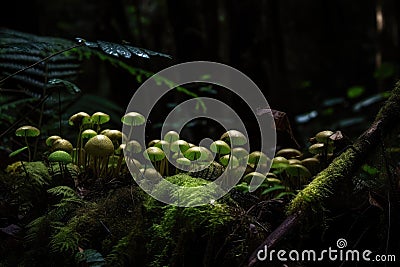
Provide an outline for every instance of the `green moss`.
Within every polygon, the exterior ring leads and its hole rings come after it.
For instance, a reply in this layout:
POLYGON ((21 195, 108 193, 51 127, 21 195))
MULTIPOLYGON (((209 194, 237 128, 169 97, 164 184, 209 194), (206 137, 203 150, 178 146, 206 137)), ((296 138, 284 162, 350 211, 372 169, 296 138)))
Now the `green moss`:
POLYGON ((333 190, 335 185, 340 180, 351 175, 352 171, 354 167, 354 163, 358 156, 357 149, 348 149, 337 158, 324 170, 317 175, 314 179, 306 188, 299 192, 296 196, 291 202, 288 207, 288 213, 293 213, 300 210, 316 209, 320 208, 321 203, 327 198, 333 194, 333 190))
POLYGON ((381 108, 376 117, 376 120, 379 120, 389 116, 399 116, 400 112, 400 81, 395 84, 395 86, 391 92, 391 96, 389 98, 385 103, 385 105, 381 108))
MULTIPOLYGON (((215 203, 196 207, 188 207, 184 208, 170 205, 164 205, 156 201, 151 201, 151 205, 147 205, 148 211, 160 214, 159 219, 154 221, 149 234, 152 238, 148 245, 148 250, 150 255, 154 255, 149 266, 160 266, 181 265, 188 260, 181 259, 182 255, 189 255, 196 252, 196 256, 201 255, 205 255, 207 251, 202 251, 206 245, 202 242, 211 238, 217 233, 223 232, 228 229, 227 225, 233 220, 232 212, 229 206, 225 204, 216 202, 215 203)), ((207 181, 185 175, 177 175, 166 179, 169 181, 181 185, 196 187, 196 186, 208 183, 207 181)))
POLYGON ((157 197, 157 199, 162 199, 179 206, 196 206, 200 205, 204 203, 209 203, 217 198, 218 195, 221 195, 220 188, 215 184, 203 179, 199 178, 194 178, 186 174, 178 174, 173 176, 165 178, 161 182, 157 184, 152 192, 152 195, 157 197), (180 186, 179 188, 173 188, 168 184, 171 183, 180 186))
POLYGON ((134 186, 116 189, 112 191, 105 197, 100 199, 95 202, 89 203, 77 211, 77 216, 79 219, 77 226, 77 230, 87 241, 84 246, 100 250, 106 253, 111 251, 113 246, 123 237, 127 235, 133 228, 140 227, 143 223, 143 217, 142 212, 145 195, 139 188, 134 186))

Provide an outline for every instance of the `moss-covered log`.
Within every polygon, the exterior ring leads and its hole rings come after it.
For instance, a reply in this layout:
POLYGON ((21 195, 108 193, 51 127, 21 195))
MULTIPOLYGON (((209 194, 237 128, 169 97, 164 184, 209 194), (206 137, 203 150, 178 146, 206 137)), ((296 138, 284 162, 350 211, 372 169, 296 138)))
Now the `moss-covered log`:
POLYGON ((248 266, 254 266, 257 261, 257 252, 265 246, 271 247, 292 229, 299 224, 306 215, 319 209, 325 201, 331 197, 335 191, 334 190, 341 181, 350 178, 364 160, 368 154, 384 136, 388 133, 393 126, 400 121, 400 81, 398 81, 394 87, 389 98, 381 108, 371 126, 350 146, 341 154, 336 158, 332 162, 328 167, 321 171, 307 187, 298 193, 289 205, 287 210, 288 216, 285 221, 270 234, 267 238, 253 253, 250 257, 248 262, 248 266))

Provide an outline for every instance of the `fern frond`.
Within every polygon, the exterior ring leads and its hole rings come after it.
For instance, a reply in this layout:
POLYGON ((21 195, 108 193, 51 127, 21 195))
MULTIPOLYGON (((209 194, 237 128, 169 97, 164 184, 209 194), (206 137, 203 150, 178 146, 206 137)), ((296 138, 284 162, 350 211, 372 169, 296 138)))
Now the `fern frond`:
POLYGON ((68 224, 64 226, 53 226, 56 231, 51 237, 50 244, 50 249, 51 251, 56 253, 60 252, 64 252, 68 253, 72 255, 76 253, 78 250, 78 245, 80 241, 81 237, 81 235, 77 232, 75 230, 72 224, 68 224))
POLYGON ((68 186, 58 186, 47 190, 47 192, 53 195, 60 196, 61 196, 64 198, 73 198, 78 197, 78 196, 75 191, 75 190, 68 186))
POLYGON ((127 264, 126 259, 129 255, 129 249, 131 237, 131 234, 128 235, 120 239, 117 244, 113 247, 111 252, 107 255, 106 260, 109 266, 124 266, 127 264))
POLYGON ((47 233, 48 229, 50 226, 50 221, 47 217, 46 215, 39 217, 32 221, 25 227, 26 229, 26 233, 24 238, 27 243, 31 245, 35 242, 36 242, 41 238, 39 238, 43 233, 47 233))

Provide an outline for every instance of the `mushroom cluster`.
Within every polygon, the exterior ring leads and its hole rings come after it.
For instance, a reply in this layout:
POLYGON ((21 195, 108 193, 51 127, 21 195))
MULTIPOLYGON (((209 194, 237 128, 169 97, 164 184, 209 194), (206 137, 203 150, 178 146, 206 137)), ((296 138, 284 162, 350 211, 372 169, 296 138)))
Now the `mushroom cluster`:
MULTIPOLYGON (((107 129, 101 129, 110 120, 110 116, 102 112, 96 112, 91 115, 84 112, 79 112, 69 117, 69 124, 78 130, 77 139, 75 145, 60 136, 54 135, 47 138, 45 143, 49 148, 48 162, 59 165, 61 172, 66 171, 66 165, 72 163, 78 166, 79 170, 95 177, 110 180, 117 178, 127 171, 126 165, 132 164, 136 167, 128 169, 135 170, 134 178, 143 183, 149 183, 148 179, 141 179, 148 175, 154 178, 151 183, 158 181, 163 177, 179 173, 187 173, 192 176, 212 180, 216 179, 225 171, 234 171, 243 168, 241 183, 236 187, 246 191, 253 192, 250 184, 262 184, 254 193, 267 197, 278 197, 289 194, 301 189, 308 184, 311 180, 333 156, 335 141, 339 134, 329 130, 318 132, 310 141, 310 145, 305 152, 291 147, 280 149, 272 159, 261 151, 248 151, 248 141, 245 135, 240 131, 233 129, 227 131, 220 136, 219 140, 212 141, 208 146, 200 145, 195 145, 181 138, 178 132, 172 130, 165 133, 161 139, 151 140, 144 149, 139 142, 133 139, 135 127, 145 124, 146 118, 138 112, 129 112, 122 117, 121 121, 129 130, 126 135, 119 130, 107 129)), ((24 138, 26 142, 28 137, 37 136, 39 131, 30 125, 17 129, 16 134, 24 138)))

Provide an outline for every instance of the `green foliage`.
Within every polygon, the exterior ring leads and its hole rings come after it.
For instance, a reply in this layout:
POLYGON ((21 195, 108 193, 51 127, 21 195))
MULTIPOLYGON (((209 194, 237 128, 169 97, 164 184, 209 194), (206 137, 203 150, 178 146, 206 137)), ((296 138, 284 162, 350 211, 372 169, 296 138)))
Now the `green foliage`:
POLYGON ((132 233, 131 233, 119 240, 116 245, 114 245, 111 252, 107 255, 106 260, 109 266, 124 266, 129 263, 130 256, 132 253, 132 251, 130 251, 132 244, 131 246, 131 241, 133 236, 132 233))
POLYGON ((28 149, 28 146, 25 146, 21 148, 16 150, 9 154, 9 157, 13 157, 19 154, 28 149))
MULTIPOLYGON (((62 260, 65 264, 69 263, 78 250, 79 243, 84 241, 84 238, 76 231, 76 227, 79 221, 77 217, 73 215, 76 209, 84 203, 77 195, 72 188, 65 186, 58 186, 48 190, 48 193, 56 197, 61 197, 61 199, 53 205, 53 208, 43 215, 36 218, 25 226, 26 231, 25 235, 26 257, 41 258, 44 252, 49 255, 49 262, 53 258, 59 258, 62 254, 66 258, 62 260)), ((28 258, 23 258, 23 261, 28 261, 28 258)))
POLYGON ((80 234, 76 232, 75 228, 77 221, 75 217, 65 225, 61 223, 53 222, 52 227, 53 233, 50 238, 50 244, 49 242, 50 251, 54 253, 66 253, 69 255, 74 255, 78 250, 78 246, 81 239, 80 234))
POLYGON ((380 171, 376 168, 367 164, 365 164, 361 166, 362 170, 372 176, 377 175, 379 172, 380 171))
POLYGON ((181 256, 187 248, 183 247, 186 240, 190 240, 193 236, 200 235, 202 240, 208 236, 212 236, 216 232, 227 226, 233 219, 229 206, 222 203, 214 202, 216 203, 197 207, 190 207, 182 208, 170 205, 161 207, 154 202, 155 206, 149 206, 150 210, 155 209, 162 213, 159 223, 154 223, 150 230, 151 241, 148 248, 151 255, 155 256, 150 266, 163 266, 171 264, 175 259, 173 258, 181 256))
POLYGON ((180 205, 189 206, 194 206, 199 203, 210 202, 208 201, 215 198, 216 194, 217 196, 220 189, 216 184, 212 184, 208 181, 200 178, 194 178, 186 174, 178 174, 173 176, 168 177, 160 181, 155 187, 152 194, 162 198, 163 199, 169 199, 173 203, 180 205), (180 186, 177 190, 171 190, 172 188, 167 184, 170 183, 180 186), (199 191, 199 187, 205 190, 199 191), (206 187, 206 185, 210 185, 206 187))
POLYGON ((365 89, 363 86, 354 86, 349 88, 348 87, 347 93, 347 97, 351 99, 352 99, 356 98, 360 96, 364 93, 365 89))
POLYGON ((19 161, 14 163, 7 167, 6 171, 8 175, 2 176, 0 178, 3 185, 9 191, 11 199, 13 199, 19 210, 20 214, 27 214, 33 207, 41 202, 45 190, 51 181, 51 177, 46 166, 41 162, 23 162, 19 161))

